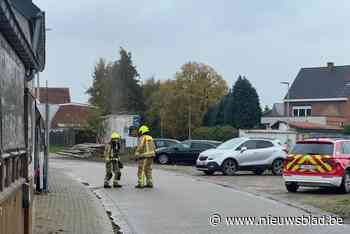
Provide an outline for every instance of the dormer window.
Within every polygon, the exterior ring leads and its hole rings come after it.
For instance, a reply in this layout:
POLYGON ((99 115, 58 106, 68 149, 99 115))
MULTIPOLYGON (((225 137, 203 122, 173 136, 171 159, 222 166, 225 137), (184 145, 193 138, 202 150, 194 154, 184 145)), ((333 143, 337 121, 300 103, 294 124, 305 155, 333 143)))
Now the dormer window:
POLYGON ((310 106, 294 106, 293 109, 293 117, 307 117, 312 115, 312 107, 310 106))

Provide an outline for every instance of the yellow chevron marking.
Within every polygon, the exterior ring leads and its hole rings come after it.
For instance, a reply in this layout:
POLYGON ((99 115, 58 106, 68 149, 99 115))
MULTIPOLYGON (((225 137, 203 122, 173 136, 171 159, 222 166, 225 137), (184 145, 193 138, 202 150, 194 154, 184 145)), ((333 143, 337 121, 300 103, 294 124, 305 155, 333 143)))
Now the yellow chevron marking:
POLYGON ((316 168, 320 173, 324 173, 325 171, 321 166, 317 166, 316 168))
POLYGON ((323 162, 322 158, 327 158, 328 159, 331 157, 329 156, 322 157, 321 155, 317 155, 316 157, 323 166, 329 171, 333 170, 332 169, 332 167, 328 164, 323 162))
POLYGON ((332 157, 330 156, 325 156, 317 155, 313 156, 309 155, 295 155, 293 161, 289 163, 288 163, 287 167, 288 171, 289 169, 294 172, 298 170, 300 171, 298 172, 305 172, 309 170, 307 169, 300 169, 300 165, 302 165, 306 162, 308 161, 311 164, 315 166, 315 171, 317 171, 321 173, 324 173, 332 170, 332 168, 329 164, 325 163, 324 163, 322 159, 328 159, 332 157), (316 157, 318 160, 317 162, 315 159, 316 157), (324 169, 326 168, 327 170, 324 169))
POLYGON ((294 164, 303 156, 301 155, 298 155, 294 156, 294 157, 293 161, 287 164, 287 169, 289 170, 293 165, 294 164))

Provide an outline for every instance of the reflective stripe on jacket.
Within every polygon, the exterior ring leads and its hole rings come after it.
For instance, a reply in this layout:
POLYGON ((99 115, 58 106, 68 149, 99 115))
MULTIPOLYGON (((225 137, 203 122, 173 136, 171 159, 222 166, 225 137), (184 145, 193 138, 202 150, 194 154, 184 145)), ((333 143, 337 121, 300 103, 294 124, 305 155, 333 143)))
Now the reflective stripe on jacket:
POLYGON ((141 137, 140 142, 136 150, 136 155, 140 158, 144 158, 155 157, 155 149, 156 149, 154 141, 152 137, 148 135, 144 135, 142 136, 141 137))

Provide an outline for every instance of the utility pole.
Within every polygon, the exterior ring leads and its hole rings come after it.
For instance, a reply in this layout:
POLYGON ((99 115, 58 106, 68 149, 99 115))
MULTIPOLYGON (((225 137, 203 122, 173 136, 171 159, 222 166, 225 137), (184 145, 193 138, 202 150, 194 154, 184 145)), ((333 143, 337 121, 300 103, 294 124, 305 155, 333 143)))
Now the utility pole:
POLYGON ((37 76, 37 84, 36 93, 36 97, 39 101, 40 99, 40 75, 38 71, 37 76))
POLYGON ((188 139, 191 140, 192 138, 191 126, 192 124, 192 109, 191 104, 192 88, 192 75, 190 75, 190 79, 189 92, 189 106, 188 113, 189 111, 188 116, 188 139))
POLYGON ((161 130, 160 128, 161 132, 161 138, 165 137, 164 136, 163 129, 163 113, 162 115, 163 111, 161 109, 160 114, 160 126, 161 130))
MULTIPOLYGON (((281 82, 281 84, 287 85, 287 111, 286 113, 288 125, 289 125, 290 117, 290 83, 288 82, 281 82)), ((290 144, 290 138, 288 133, 287 137, 287 141, 286 143, 287 149, 290 149, 291 145, 290 144)))
POLYGON ((287 85, 287 111, 286 113, 287 119, 289 122, 290 113, 290 109, 289 111, 290 107, 289 105, 290 99, 290 83, 288 82, 281 82, 281 84, 287 85))
POLYGON ((49 110, 48 85, 48 81, 46 81, 46 96, 45 115, 46 113, 45 122, 45 143, 44 162, 44 168, 43 173, 44 171, 43 184, 43 188, 44 192, 48 192, 48 169, 49 151, 49 110))

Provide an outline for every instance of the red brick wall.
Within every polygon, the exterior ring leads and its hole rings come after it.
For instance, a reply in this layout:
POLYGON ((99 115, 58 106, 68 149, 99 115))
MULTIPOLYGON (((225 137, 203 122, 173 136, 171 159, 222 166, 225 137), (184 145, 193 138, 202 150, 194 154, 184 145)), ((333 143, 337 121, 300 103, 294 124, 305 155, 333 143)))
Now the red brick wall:
MULTIPOLYGON (((337 125, 337 126, 341 125, 341 122, 345 124, 350 123, 350 101, 348 98, 348 101, 342 101, 320 102, 293 102, 289 104, 289 115, 293 117, 293 107, 296 106, 311 106, 312 108, 312 116, 321 116, 328 117, 327 119, 327 123, 331 125, 337 125)), ((287 109, 287 104, 285 104, 285 109, 287 109)))

